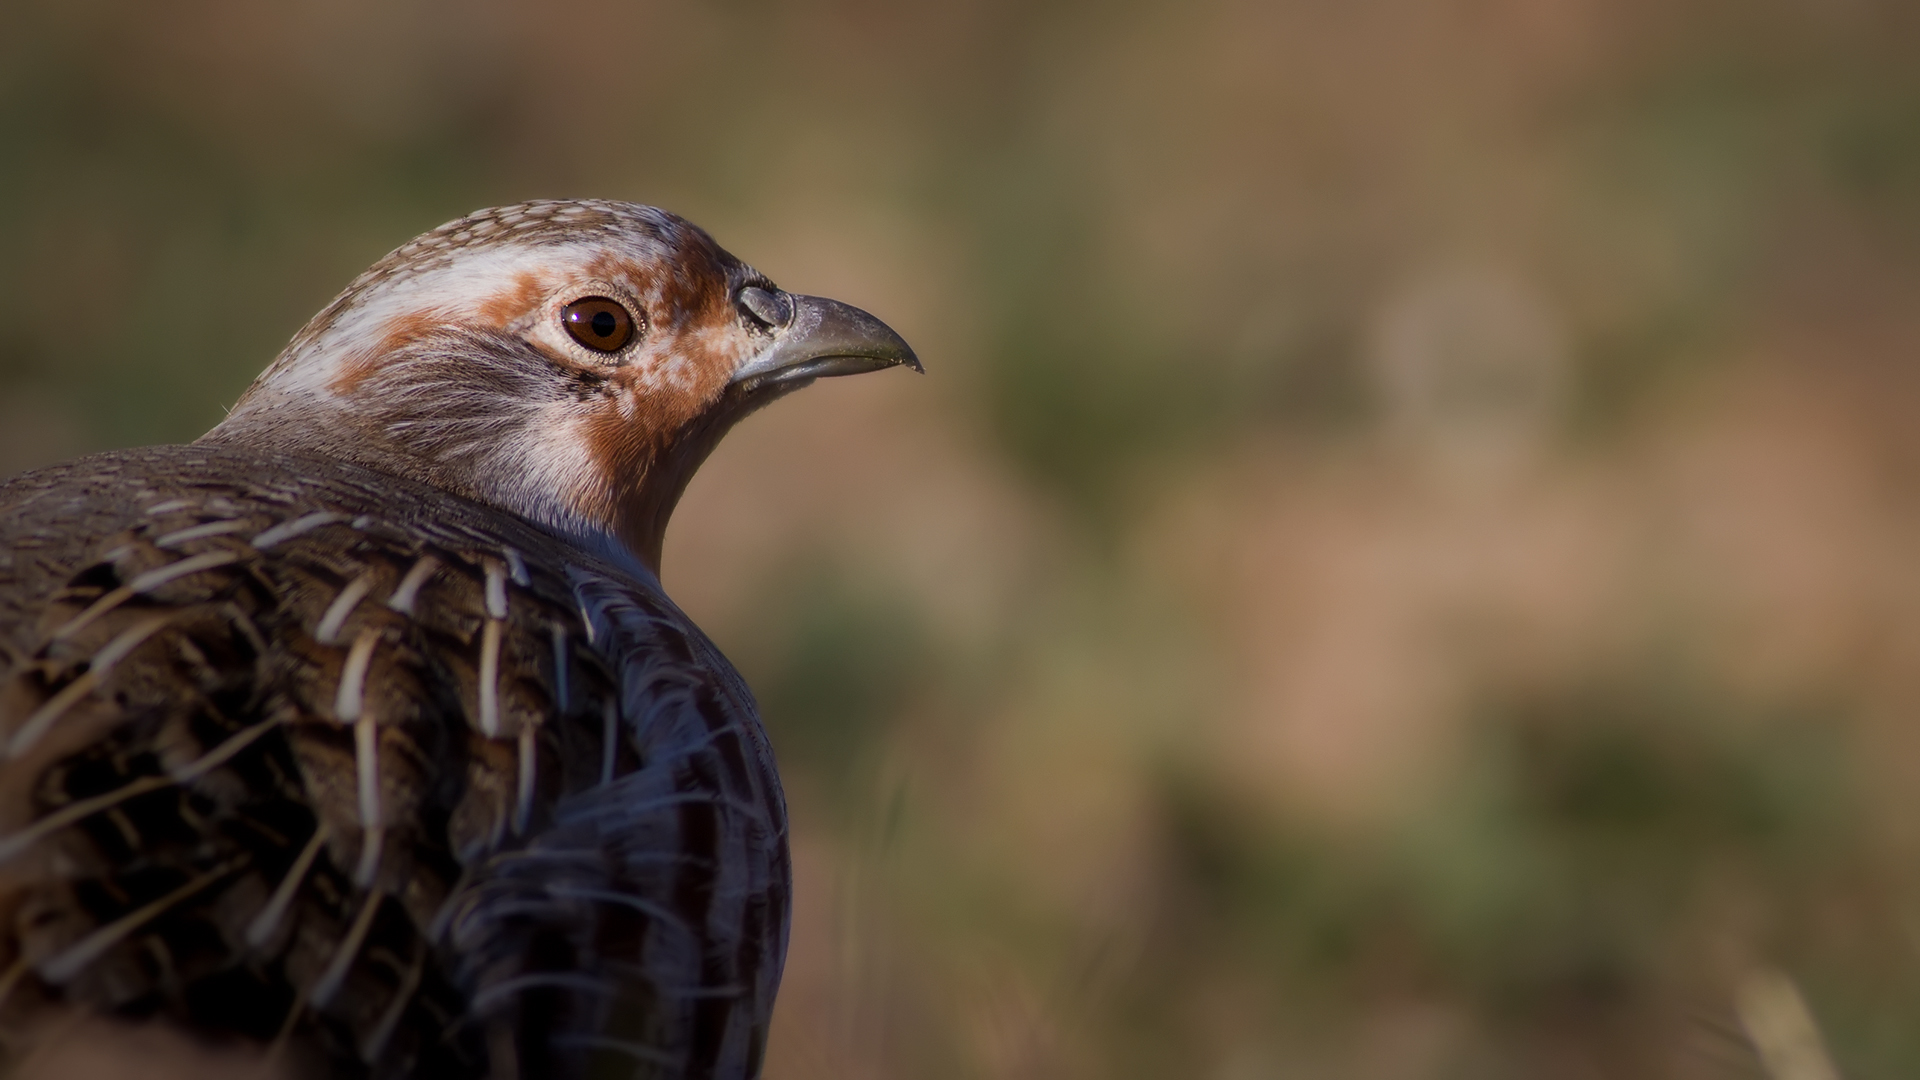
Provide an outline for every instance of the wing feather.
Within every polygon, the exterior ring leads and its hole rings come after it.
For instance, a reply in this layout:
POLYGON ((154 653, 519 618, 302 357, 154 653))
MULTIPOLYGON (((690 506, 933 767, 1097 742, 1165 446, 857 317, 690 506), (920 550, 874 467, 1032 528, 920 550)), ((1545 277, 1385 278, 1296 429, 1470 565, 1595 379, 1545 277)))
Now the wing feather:
POLYGON ((0 482, 0 1041, 18 1053, 50 1017, 78 1011, 128 1018, 152 1016, 269 1045, 343 1075, 570 1075, 597 1062, 659 1076, 757 1075, 785 943, 789 883, 784 804, 751 696, 718 652, 654 585, 510 517, 422 487, 348 467, 204 447, 161 447, 98 457, 0 482))

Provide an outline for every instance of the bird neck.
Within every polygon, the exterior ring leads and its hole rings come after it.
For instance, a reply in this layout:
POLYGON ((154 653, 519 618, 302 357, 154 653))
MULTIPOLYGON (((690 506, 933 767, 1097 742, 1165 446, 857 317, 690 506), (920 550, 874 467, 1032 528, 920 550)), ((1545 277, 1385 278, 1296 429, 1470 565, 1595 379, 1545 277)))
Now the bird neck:
POLYGON ((200 442, 340 462, 414 481, 521 517, 642 578, 657 582, 666 526, 692 474, 719 436, 680 439, 638 437, 625 440, 617 453, 608 454, 551 409, 501 406, 485 424, 462 418, 454 409, 430 417, 398 418, 336 400, 282 395, 255 387, 224 421, 201 437, 200 442))

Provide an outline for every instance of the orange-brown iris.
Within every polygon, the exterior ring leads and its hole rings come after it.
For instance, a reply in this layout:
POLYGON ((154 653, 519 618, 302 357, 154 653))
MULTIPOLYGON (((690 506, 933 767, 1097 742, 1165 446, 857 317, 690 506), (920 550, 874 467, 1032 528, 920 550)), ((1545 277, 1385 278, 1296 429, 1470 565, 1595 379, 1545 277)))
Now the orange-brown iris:
POLYGON ((632 339, 634 331, 632 316, 622 304, 605 297, 585 297, 571 302, 562 309, 561 319, 569 334, 581 344, 594 351, 610 353, 620 350, 632 339))

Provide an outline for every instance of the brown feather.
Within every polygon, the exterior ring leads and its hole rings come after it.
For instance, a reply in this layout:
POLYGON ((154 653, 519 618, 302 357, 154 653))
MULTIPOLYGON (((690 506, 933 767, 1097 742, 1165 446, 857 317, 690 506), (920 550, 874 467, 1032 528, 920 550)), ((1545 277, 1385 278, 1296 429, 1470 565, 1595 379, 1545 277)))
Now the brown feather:
POLYGON ((152 1018, 260 1048, 282 1042, 281 1061, 328 1075, 479 1075, 500 1068, 505 1046, 524 1071, 580 1066, 608 1015, 626 1015, 646 1044, 697 1072, 700 1054, 757 1055, 774 970, 716 970, 677 939, 781 935, 787 884, 778 792, 763 745, 738 747, 739 732, 759 732, 736 678, 668 602, 593 558, 498 512, 413 484, 331 463, 204 447, 160 447, 90 458, 0 483, 0 657, 0 739, 86 677, 119 641, 125 654, 0 768, 0 845, 19 837, 0 865, 0 970, 16 973, 0 1009, 0 1036, 17 1060, 30 1060, 75 1007, 134 1023, 152 1018), (642 788, 630 826, 659 830, 661 865, 634 862, 633 842, 595 826, 605 776, 642 788), (761 867, 744 878, 754 903, 718 913, 711 900, 722 862, 745 855, 761 867), (635 625, 652 632, 650 687, 614 678, 635 625), (497 626, 496 737, 481 731, 481 647, 497 626), (590 629, 582 596, 608 595, 632 616, 590 629), (369 643, 353 719, 340 715, 355 648, 369 643), (436 563, 403 612, 387 602, 424 557, 436 563), (327 642, 317 634, 345 589, 365 591, 342 615, 327 642), (614 762, 605 762, 607 709, 625 716, 614 762), (139 580, 155 583, 88 617, 100 602, 139 580), (365 820, 367 776, 376 777, 377 831, 365 820), (380 850, 368 877, 355 874, 376 831, 380 850), (198 559, 206 568, 167 579, 167 569, 198 559), (566 702, 559 700, 556 656, 566 662, 566 702), (720 733, 709 745, 693 745, 695 730, 720 733), (262 924, 278 890, 288 901, 262 924), (714 1044, 714 999, 725 1005, 714 1044))

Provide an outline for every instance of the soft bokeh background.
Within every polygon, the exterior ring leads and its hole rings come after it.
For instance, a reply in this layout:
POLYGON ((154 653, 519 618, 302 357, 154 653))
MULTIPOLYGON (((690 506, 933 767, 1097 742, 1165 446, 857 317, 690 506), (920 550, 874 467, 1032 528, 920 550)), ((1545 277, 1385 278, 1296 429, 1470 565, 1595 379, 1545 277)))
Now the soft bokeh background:
POLYGON ((192 439, 353 273, 414 234, 481 205, 576 194, 650 201, 681 211, 788 287, 863 304, 914 340, 930 370, 824 384, 744 424, 696 481, 669 538, 665 581, 757 685, 789 779, 796 823, 796 933, 768 1071, 772 1077, 1581 1078, 1906 1077, 1920 1072, 1920 8, 1906 0, 1294 0, 1287 2, 612 3, 37 0, 0 6, 0 471, 121 444, 192 439))

